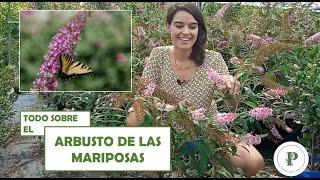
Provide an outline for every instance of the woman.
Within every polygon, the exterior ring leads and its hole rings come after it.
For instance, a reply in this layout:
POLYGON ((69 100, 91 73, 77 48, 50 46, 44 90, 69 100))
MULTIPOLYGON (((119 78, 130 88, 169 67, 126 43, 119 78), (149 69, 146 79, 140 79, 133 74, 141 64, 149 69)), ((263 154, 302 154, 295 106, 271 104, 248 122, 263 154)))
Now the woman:
MULTIPOLYGON (((182 100, 187 100, 191 102, 199 108, 203 107, 208 110, 206 115, 213 115, 217 114, 217 108, 214 99, 214 87, 207 74, 209 67, 228 77, 228 82, 224 82, 220 87, 222 92, 227 93, 233 96, 237 94, 240 86, 239 82, 229 75, 228 69, 220 53, 212 51, 205 50, 205 44, 207 37, 205 24, 201 12, 195 4, 191 3, 176 3, 169 8, 167 16, 167 29, 171 34, 173 46, 167 46, 154 48, 151 53, 150 58, 145 67, 143 72, 143 76, 164 87, 167 92, 174 95, 182 100)), ((237 156, 229 156, 232 166, 241 168, 244 172, 246 176, 251 176, 256 174, 260 170, 264 168, 264 160, 260 153, 252 146, 248 146, 240 143, 237 147, 237 156)), ((126 121, 129 126, 136 126, 138 122, 133 109, 131 107, 126 121)))

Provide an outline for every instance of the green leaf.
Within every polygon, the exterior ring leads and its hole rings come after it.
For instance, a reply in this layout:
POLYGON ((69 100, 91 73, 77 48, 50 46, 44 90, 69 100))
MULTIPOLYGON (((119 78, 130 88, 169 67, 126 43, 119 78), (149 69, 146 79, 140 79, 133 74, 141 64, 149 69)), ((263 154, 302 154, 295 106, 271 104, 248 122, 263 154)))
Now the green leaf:
POLYGON ((233 127, 236 131, 237 135, 238 134, 242 132, 246 132, 248 128, 247 121, 247 119, 243 118, 237 118, 239 119, 235 120, 235 123, 233 127))
POLYGON ((149 113, 151 112, 146 111, 145 114, 143 121, 140 123, 140 126, 144 127, 148 127, 153 126, 153 119, 151 114, 149 113))
POLYGON ((241 102, 252 108, 256 108, 258 106, 254 103, 249 101, 244 100, 242 101, 241 102))
POLYGON ((320 106, 320 95, 316 95, 316 101, 318 106, 320 106))
POLYGON ((320 117, 320 108, 316 108, 317 116, 320 117))
POLYGON ((226 170, 228 171, 224 173, 226 173, 226 177, 234 177, 234 170, 230 162, 231 161, 226 160, 228 159, 222 158, 218 158, 220 159, 217 159, 225 169, 226 170))

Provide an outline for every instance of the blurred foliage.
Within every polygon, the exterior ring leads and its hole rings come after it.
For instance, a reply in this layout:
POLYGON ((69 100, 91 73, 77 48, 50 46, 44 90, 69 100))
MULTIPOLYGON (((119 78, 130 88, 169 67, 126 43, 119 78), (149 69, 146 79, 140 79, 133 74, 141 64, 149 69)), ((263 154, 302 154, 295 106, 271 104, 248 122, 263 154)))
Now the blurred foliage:
MULTIPOLYGON (((96 11, 91 14, 84 29, 80 35, 81 39, 78 43, 76 51, 78 54, 75 59, 91 67, 94 73, 88 76, 78 77, 66 82, 61 82, 60 91, 72 90, 75 91, 131 91, 131 40, 130 35, 131 29, 130 25, 131 19, 130 11, 96 11), (123 61, 117 59, 120 52, 126 56, 123 61)), ((21 90, 28 91, 32 86, 33 81, 37 78, 37 73, 39 72, 39 68, 43 61, 52 37, 59 32, 60 28, 67 23, 70 18, 75 15, 75 12, 61 11, 40 11, 21 16, 21 53, 20 57, 21 73, 21 90)))
POLYGON ((14 68, 12 65, 6 66, 0 64, 1 71, 0 72, 0 115, 1 119, 0 122, 1 124, 4 120, 4 119, 9 117, 13 114, 12 110, 12 106, 13 102, 17 99, 17 96, 14 91, 14 68))

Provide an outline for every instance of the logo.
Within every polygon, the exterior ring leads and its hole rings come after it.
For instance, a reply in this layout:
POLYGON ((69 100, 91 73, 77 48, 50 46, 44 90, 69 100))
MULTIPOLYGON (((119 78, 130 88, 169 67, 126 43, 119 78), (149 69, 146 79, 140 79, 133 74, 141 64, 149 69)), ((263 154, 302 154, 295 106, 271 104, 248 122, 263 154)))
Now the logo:
POLYGON ((307 166, 309 161, 309 157, 306 149, 300 144, 299 143, 290 141, 282 144, 276 149, 273 160, 276 168, 280 173, 286 176, 296 176, 300 174, 305 170, 307 166))

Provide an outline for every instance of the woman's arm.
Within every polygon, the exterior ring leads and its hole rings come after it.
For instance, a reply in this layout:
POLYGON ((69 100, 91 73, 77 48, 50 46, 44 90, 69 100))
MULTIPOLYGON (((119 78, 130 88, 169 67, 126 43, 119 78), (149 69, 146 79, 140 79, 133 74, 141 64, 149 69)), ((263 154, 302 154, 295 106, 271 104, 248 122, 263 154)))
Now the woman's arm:
MULTIPOLYGON (((142 75, 142 78, 144 78, 151 82, 153 82, 157 85, 160 81, 161 77, 160 71, 161 72, 160 62, 162 59, 160 58, 161 54, 160 52, 162 48, 158 47, 151 50, 150 56, 148 60, 145 65, 142 75)), ((138 125, 140 120, 138 119, 133 107, 130 107, 128 111, 128 113, 126 121, 128 126, 136 126, 138 125)), ((159 102, 158 104, 155 104, 155 106, 160 106, 159 102)))

